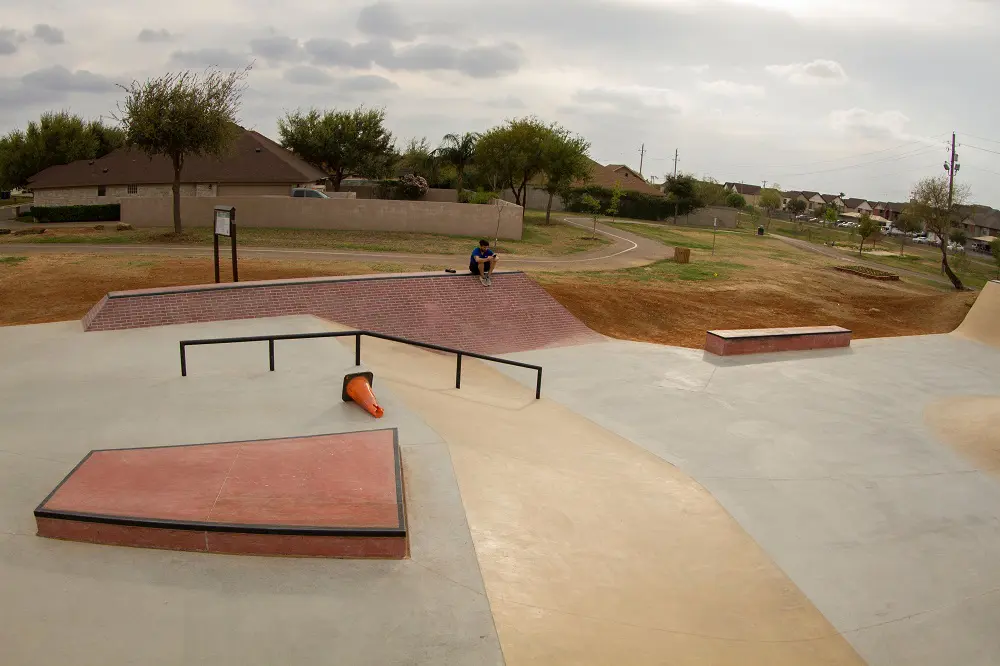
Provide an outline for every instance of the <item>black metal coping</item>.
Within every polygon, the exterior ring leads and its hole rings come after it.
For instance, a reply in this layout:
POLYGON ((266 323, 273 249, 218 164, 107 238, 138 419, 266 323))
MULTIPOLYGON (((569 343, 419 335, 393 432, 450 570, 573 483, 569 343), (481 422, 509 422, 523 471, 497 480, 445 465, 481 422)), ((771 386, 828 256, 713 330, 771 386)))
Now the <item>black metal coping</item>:
POLYGON ((767 338, 790 337, 805 337, 823 335, 833 335, 852 334, 851 329, 842 329, 844 330, 832 331, 794 332, 784 332, 765 334, 734 337, 725 337, 720 335, 714 331, 707 331, 707 334, 727 341, 750 340, 767 338))
MULTIPOLYGON (((141 293, 127 292, 110 292, 106 296, 109 300, 127 298, 140 298, 150 296, 155 296, 222 291, 237 289, 250 289, 266 287, 299 286, 321 284, 411 279, 448 278, 471 277, 468 272, 449 273, 443 271, 439 273, 417 273, 385 274, 365 276, 338 276, 327 278, 288 280, 260 281, 237 283, 225 283, 212 285, 194 286, 190 288, 170 288, 159 291, 145 291, 141 293)), ((494 271, 494 275, 503 275, 524 274, 522 270, 494 271)))
POLYGON ((400 449, 398 441, 398 428, 331 433, 281 438, 270 438, 149 447, 130 447, 118 449, 99 449, 90 451, 60 482, 45 498, 34 511, 34 517, 51 519, 124 526, 185 531, 201 531, 213 533, 238 533, 268 535, 347 537, 405 537, 407 533, 406 526, 400 449), (45 506, 56 493, 94 453, 137 450, 146 450, 248 443, 266 441, 292 440, 368 432, 393 432, 394 470, 397 513, 397 527, 384 528, 300 526, 284 525, 266 525, 140 518, 140 517, 45 509, 45 506))

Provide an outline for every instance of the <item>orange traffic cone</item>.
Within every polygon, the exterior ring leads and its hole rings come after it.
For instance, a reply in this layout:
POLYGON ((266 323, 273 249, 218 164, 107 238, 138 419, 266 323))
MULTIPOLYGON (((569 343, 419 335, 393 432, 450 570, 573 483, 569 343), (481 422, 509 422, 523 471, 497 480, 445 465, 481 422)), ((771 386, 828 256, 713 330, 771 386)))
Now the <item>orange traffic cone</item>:
POLYGON ((376 418, 382 418, 384 411, 378 404, 372 390, 372 386, 374 378, 371 372, 345 375, 342 395, 342 399, 346 402, 353 401, 376 418))

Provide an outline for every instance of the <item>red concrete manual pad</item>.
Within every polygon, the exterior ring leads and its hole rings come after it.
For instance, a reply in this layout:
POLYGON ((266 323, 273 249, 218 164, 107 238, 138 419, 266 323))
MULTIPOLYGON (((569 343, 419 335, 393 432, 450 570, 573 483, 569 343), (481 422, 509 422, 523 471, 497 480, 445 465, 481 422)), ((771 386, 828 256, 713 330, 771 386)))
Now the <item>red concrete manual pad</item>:
POLYGON ((818 326, 811 327, 722 330, 707 331, 705 350, 715 355, 722 356, 840 348, 850 347, 852 331, 838 326, 818 326))
POLYGON ((294 438, 167 447, 92 451, 35 510, 38 536, 114 545, 240 554, 340 557, 404 558, 407 551, 401 464, 395 429, 294 438))

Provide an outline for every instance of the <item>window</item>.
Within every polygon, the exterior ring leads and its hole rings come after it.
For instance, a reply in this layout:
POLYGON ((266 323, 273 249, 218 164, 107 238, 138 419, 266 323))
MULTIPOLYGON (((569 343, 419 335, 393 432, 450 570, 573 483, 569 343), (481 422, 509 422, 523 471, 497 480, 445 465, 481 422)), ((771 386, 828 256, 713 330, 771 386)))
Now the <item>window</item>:
POLYGON ((138 185, 132 184, 127 186, 127 193, 130 194, 138 194, 138 185))
POLYGON ((100 184, 97 188, 97 195, 98 197, 102 197, 106 196, 106 186, 100 184))
POLYGON ((305 196, 305 194, 303 190, 299 189, 294 189, 293 192, 292 196, 301 198, 305 196))

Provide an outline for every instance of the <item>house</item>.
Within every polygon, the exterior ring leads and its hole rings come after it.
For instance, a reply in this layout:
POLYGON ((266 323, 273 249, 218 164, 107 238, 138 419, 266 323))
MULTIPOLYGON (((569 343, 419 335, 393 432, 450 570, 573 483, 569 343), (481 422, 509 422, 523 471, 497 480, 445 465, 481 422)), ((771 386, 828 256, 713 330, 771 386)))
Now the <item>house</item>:
POLYGON ((870 215, 873 213, 873 209, 870 203, 866 199, 852 198, 847 198, 842 201, 844 208, 844 212, 855 213, 862 215, 866 214, 870 215))
POLYGON ((797 191, 790 191, 786 192, 782 192, 782 208, 787 211, 793 201, 801 201, 805 203, 806 209, 809 209, 809 199, 802 194, 804 193, 797 191))
POLYGON ((807 200, 807 207, 810 212, 815 212, 825 206, 827 202, 818 192, 810 191, 801 191, 801 196, 807 200))
MULTIPOLYGON (((623 191, 661 197, 665 196, 663 191, 647 182, 639 173, 625 165, 602 165, 591 159, 591 173, 587 180, 580 179, 572 184, 573 189, 588 186, 597 186, 611 190, 618 182, 623 191)), ((527 209, 544 209, 548 206, 549 195, 544 189, 544 176, 538 176, 528 183, 522 202, 527 209)), ((557 194, 552 201, 552 211, 565 211, 565 203, 557 194)), ((508 188, 502 194, 503 199, 510 202, 515 202, 514 193, 508 188)))
POLYGON ((883 202, 872 203, 873 214, 892 222, 897 221, 902 213, 907 204, 905 203, 883 202))
POLYGON ((758 206, 759 200, 762 188, 758 186, 740 183, 728 182, 724 184, 724 189, 728 192, 739 194, 745 198, 747 205, 758 206))
MULTIPOLYGON (((242 129, 226 157, 189 157, 185 162, 181 176, 181 196, 267 195, 288 196, 291 188, 311 185, 325 180, 327 175, 260 133, 242 129)), ((83 160, 47 168, 29 179, 29 185, 34 193, 34 205, 47 206, 116 203, 128 197, 172 197, 173 168, 168 157, 157 156, 151 159, 141 152, 123 148, 95 160, 83 160)))
POLYGON ((960 225, 970 238, 973 250, 986 253, 990 251, 992 244, 997 242, 1000 237, 1000 211, 987 206, 977 205, 967 206, 964 211, 965 215, 960 225))
POLYGON ((835 207, 839 211, 843 211, 845 208, 845 204, 843 200, 839 195, 821 194, 820 196, 826 205, 835 207))

